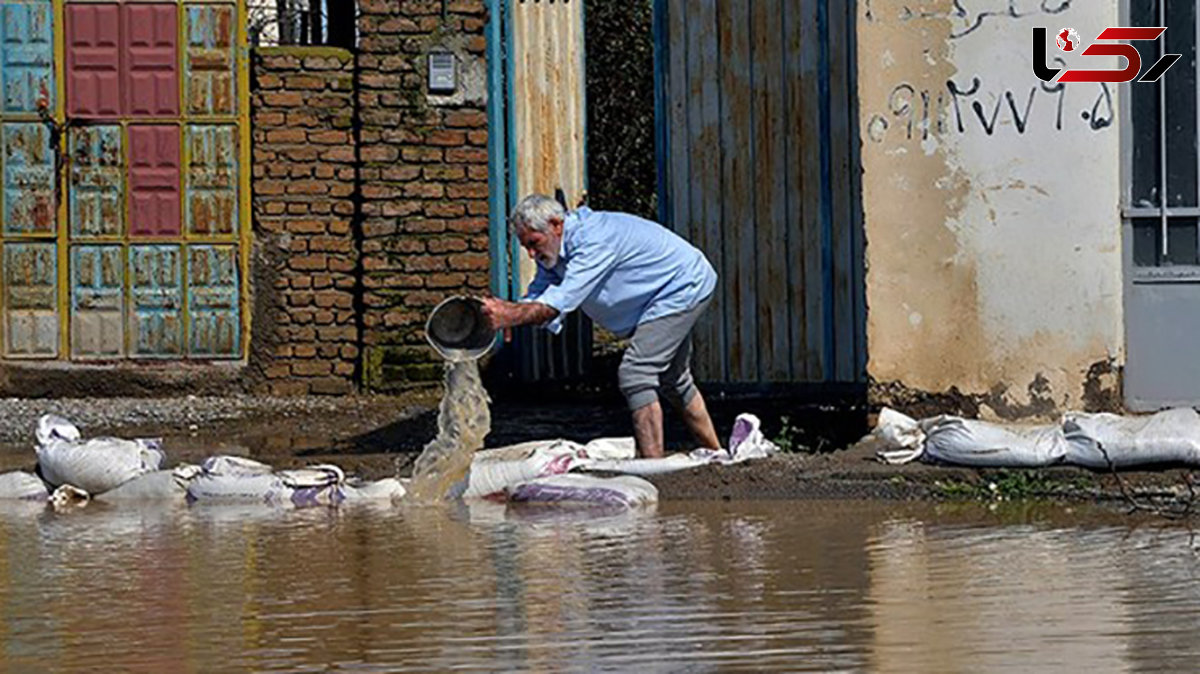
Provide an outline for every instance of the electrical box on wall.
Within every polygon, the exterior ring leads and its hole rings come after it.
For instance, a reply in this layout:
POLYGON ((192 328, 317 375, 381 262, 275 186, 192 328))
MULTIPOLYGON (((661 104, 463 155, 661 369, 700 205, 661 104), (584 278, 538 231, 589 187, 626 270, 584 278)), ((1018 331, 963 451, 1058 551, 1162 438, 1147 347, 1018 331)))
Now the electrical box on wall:
POLYGON ((433 52, 428 55, 428 88, 431 93, 438 93, 442 94, 453 93, 457 87, 457 71, 455 54, 449 52, 433 52))

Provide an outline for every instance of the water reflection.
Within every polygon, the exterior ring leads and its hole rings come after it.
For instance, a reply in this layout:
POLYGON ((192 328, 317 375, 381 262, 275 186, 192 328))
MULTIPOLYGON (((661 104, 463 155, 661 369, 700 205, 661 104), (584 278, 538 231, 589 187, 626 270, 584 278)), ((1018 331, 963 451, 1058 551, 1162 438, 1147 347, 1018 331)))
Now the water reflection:
POLYGON ((81 669, 152 671, 243 669, 438 670, 452 668, 563 670, 727 669, 942 671, 1078 669, 1192 669, 1200 617, 1195 555, 1187 531, 1105 513, 1022 508, 1001 511, 876 503, 662 504, 657 511, 593 511, 482 503, 446 508, 359 507, 295 510, 239 506, 119 507, 94 503, 76 512, 56 513, 31 504, 6 504, 0 511, 0 670, 81 669))

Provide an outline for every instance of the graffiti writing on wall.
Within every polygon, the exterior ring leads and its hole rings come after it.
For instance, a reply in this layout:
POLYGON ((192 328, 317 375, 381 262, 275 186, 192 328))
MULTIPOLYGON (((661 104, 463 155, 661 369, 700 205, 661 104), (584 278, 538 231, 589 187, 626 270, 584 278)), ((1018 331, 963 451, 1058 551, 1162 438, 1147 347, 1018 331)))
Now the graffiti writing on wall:
MULTIPOLYGON (((916 20, 945 19, 951 21, 950 39, 958 39, 973 33, 988 21, 1023 18, 1028 16, 1061 14, 1070 8, 1073 0, 953 0, 951 8, 928 9, 918 0, 864 0, 864 18, 870 23, 897 20, 901 22, 916 20)), ((923 4, 945 5, 944 2, 923 4)))
POLYGON ((986 89, 981 78, 976 75, 967 82, 949 78, 941 90, 917 89, 910 83, 902 82, 893 87, 886 100, 885 111, 873 114, 867 125, 867 136, 872 142, 881 143, 889 137, 923 141, 932 137, 982 132, 989 137, 996 135, 1001 127, 1008 126, 1018 135, 1023 135, 1039 124, 1057 132, 1068 128, 1073 124, 1085 124, 1091 131, 1098 132, 1111 126, 1115 116, 1113 96, 1108 83, 1100 83, 1093 87, 1072 87, 1069 91, 1066 84, 1037 82, 1026 89, 1005 89, 998 94, 986 89), (1048 109, 1051 113, 1034 115, 1048 109))

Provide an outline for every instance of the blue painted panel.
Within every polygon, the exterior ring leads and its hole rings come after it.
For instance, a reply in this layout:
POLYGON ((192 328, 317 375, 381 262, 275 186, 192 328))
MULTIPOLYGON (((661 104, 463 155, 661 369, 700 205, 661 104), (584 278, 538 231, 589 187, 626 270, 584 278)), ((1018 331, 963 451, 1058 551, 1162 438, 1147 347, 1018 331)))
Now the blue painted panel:
POLYGON ((4 246, 4 303, 5 356, 10 357, 54 357, 58 355, 59 329, 57 306, 57 257, 55 243, 11 243, 4 246))
POLYGON ((5 123, 3 127, 4 167, 4 221, 3 232, 10 235, 53 234, 56 229, 54 174, 54 152, 50 149, 50 131, 40 123, 5 123))
POLYGON ((235 5, 195 5, 186 7, 186 22, 185 77, 188 115, 232 115, 235 111, 235 74, 234 41, 236 18, 235 5))
POLYGON ((52 110, 54 103, 53 57, 53 15, 51 1, 39 0, 32 2, 5 2, 0 5, 2 40, 2 63, 0 69, 3 85, 3 113, 36 113, 40 105, 52 110))
POLYGON ((123 313, 124 301, 124 275, 121 246, 117 245, 72 246, 71 253, 71 355, 75 358, 89 359, 118 357, 124 353, 123 313))
POLYGON ((72 128, 70 133, 71 179, 69 198, 71 230, 72 236, 116 236, 122 232, 124 205, 123 195, 124 163, 121 145, 121 130, 119 126, 85 126, 72 128))
POLYGON ((240 333, 239 288, 237 248, 233 246, 197 245, 188 248, 188 268, 189 355, 196 357, 228 358, 240 356, 240 333))
POLYGON ((237 127, 230 125, 189 125, 186 132, 189 151, 187 170, 186 199, 185 197, 187 230, 191 234, 232 236, 237 230, 237 149, 237 127))
POLYGON ((177 358, 183 354, 183 304, 181 248, 177 245, 133 245, 129 250, 130 295, 132 304, 130 315, 131 342, 130 347, 131 356, 137 358, 177 358))

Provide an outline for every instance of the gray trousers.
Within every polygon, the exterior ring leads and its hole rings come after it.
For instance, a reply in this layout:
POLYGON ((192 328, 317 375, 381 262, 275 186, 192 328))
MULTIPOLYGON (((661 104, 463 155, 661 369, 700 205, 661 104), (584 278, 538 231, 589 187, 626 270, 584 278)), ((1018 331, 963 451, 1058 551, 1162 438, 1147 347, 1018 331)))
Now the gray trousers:
POLYGON ((711 295, 691 309, 657 318, 637 326, 618 369, 618 385, 627 401, 630 410, 636 410, 657 401, 659 389, 674 406, 683 407, 689 403, 698 391, 689 368, 692 342, 691 334, 695 324, 712 299, 711 295))

